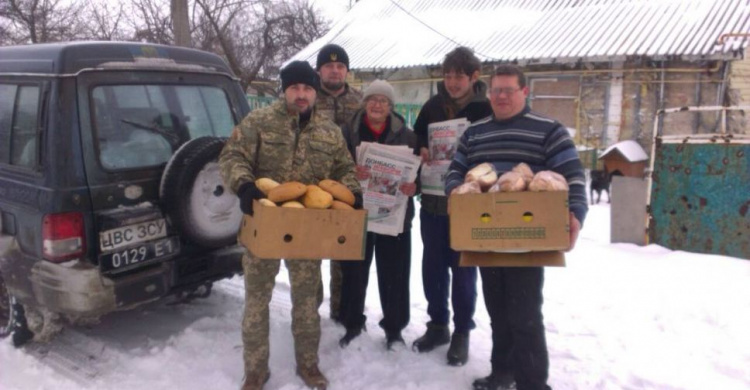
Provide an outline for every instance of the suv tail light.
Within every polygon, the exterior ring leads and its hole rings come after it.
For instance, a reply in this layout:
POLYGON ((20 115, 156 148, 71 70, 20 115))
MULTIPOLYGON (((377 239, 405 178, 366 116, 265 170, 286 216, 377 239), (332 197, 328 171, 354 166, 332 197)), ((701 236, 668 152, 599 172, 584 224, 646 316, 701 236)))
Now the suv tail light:
POLYGON ((85 251, 85 234, 83 214, 75 211, 70 213, 48 214, 44 216, 42 229, 43 237, 43 254, 44 258, 52 262, 58 263, 66 261, 83 255, 85 251))

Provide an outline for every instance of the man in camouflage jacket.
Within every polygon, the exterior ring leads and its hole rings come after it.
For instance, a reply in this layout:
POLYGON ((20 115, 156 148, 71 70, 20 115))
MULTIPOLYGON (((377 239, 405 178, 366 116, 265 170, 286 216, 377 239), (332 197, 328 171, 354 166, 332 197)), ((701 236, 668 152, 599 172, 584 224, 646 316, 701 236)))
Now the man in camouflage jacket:
MULTIPOLYGON (((257 178, 266 177, 279 182, 297 181, 307 184, 317 184, 320 180, 329 179, 340 181, 354 192, 357 199, 354 207, 361 206, 361 190, 354 175, 355 167, 339 128, 313 110, 318 84, 317 74, 307 62, 294 61, 280 72, 285 97, 270 106, 253 111, 236 127, 221 153, 219 161, 224 182, 239 196, 242 211, 252 216, 252 200, 265 197, 253 183, 257 178)), ((276 276, 280 266, 280 259, 259 259, 247 250, 242 260, 244 272, 246 293, 242 331, 244 350, 245 378, 243 390, 260 389, 269 377, 269 304, 276 276)), ((292 328, 298 374, 309 388, 326 389, 328 382, 318 368, 318 350, 320 339, 320 322, 317 299, 320 283, 320 260, 284 260, 290 276, 292 303, 292 328)))
MULTIPOLYGON (((349 60, 348 55, 342 47, 334 44, 327 44, 318 53, 316 66, 320 79, 320 92, 317 99, 315 108, 317 112, 323 115, 335 123, 342 129, 346 126, 354 113, 361 108, 362 93, 358 90, 351 88, 346 81, 349 68, 349 60)), ((330 318, 340 322, 344 314, 340 313, 342 293, 342 279, 341 262, 332 260, 330 266, 331 271, 330 286, 330 318)))
POLYGON ((323 47, 318 54, 316 67, 320 78, 320 91, 316 104, 316 110, 341 127, 347 125, 353 114, 361 108, 362 95, 361 91, 351 88, 346 81, 349 68, 349 59, 345 50, 340 46, 333 44, 328 44, 323 47))

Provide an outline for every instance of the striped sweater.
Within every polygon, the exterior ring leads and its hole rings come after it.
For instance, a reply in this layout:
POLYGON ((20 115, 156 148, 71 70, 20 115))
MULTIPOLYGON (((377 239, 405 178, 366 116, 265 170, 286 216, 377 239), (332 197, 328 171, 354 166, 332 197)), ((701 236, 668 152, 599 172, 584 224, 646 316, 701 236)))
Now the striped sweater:
POLYGON ((466 130, 459 142, 458 149, 450 166, 446 179, 446 194, 450 194, 453 189, 463 183, 466 173, 472 168, 484 162, 493 164, 499 175, 511 170, 517 164, 523 162, 529 165, 533 171, 552 170, 564 176, 569 184, 569 207, 582 225, 588 209, 585 191, 585 180, 584 171, 575 146, 565 127, 556 121, 531 112, 527 105, 522 112, 511 118, 504 120, 497 120, 491 117, 476 122, 466 130))

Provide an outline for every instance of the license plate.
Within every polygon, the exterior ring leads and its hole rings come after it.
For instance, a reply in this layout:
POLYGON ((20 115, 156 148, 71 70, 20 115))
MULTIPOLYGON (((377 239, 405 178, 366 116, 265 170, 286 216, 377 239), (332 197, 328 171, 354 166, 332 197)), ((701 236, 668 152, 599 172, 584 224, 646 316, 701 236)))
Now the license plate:
POLYGON ((162 218, 127 226, 108 230, 100 233, 99 241, 100 243, 100 249, 102 252, 115 250, 119 248, 131 246, 138 243, 166 237, 167 231, 165 219, 162 218))
POLYGON ((162 240, 145 243, 103 254, 99 258, 99 263, 102 271, 104 272, 122 269, 154 260, 178 253, 180 248, 179 241, 176 237, 170 237, 162 240))

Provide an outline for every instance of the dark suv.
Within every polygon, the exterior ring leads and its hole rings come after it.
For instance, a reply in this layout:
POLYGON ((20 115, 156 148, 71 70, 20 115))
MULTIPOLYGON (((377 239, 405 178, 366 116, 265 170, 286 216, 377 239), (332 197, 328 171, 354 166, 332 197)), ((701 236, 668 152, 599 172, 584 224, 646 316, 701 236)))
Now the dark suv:
POLYGON ((235 196, 224 190, 216 161, 226 137, 249 110, 243 91, 223 60, 216 55, 191 49, 148 44, 111 42, 85 42, 77 43, 0 47, 0 338, 12 334, 17 345, 31 338, 46 340, 60 329, 61 318, 71 321, 88 320, 116 310, 122 310, 172 294, 208 293, 212 282, 240 272, 242 249, 236 245, 236 235, 242 216, 235 196))

